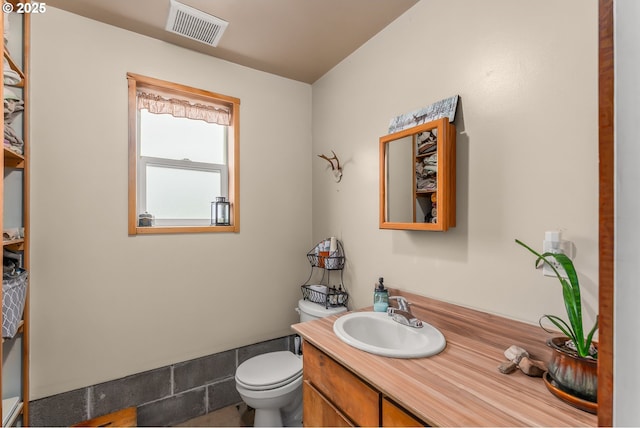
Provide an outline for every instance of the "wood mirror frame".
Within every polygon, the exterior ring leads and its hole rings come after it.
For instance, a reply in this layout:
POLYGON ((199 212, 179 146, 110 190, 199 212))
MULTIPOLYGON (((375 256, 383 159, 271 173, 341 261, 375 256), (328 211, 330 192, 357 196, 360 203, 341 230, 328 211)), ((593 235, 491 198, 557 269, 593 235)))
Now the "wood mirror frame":
POLYGON ((446 117, 438 119, 380 137, 379 141, 380 159, 379 175, 380 179, 380 196, 379 229, 437 231, 445 231, 456 225, 456 127, 446 117), (416 171, 418 165, 426 170, 430 168, 436 174, 425 180, 429 181, 434 177, 429 186, 424 186, 416 171), (429 151, 422 152, 420 148, 431 147, 429 151), (426 162, 431 158, 433 163, 426 162))
POLYGON ((599 116, 599 314, 598 395, 598 426, 613 426, 613 347, 614 335, 613 316, 614 294, 614 189, 614 45, 613 0, 599 0, 599 116))

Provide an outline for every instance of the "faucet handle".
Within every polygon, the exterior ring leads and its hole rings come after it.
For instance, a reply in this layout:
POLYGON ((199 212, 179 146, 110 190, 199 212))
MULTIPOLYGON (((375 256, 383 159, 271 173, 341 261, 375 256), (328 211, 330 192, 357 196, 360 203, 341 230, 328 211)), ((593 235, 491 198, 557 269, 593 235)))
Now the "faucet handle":
POLYGON ((393 311, 390 315, 394 321, 407 326, 415 328, 421 328, 423 325, 422 321, 418 319, 412 314, 409 312, 397 309, 393 311))
POLYGON ((398 309, 403 311, 410 312, 409 305, 409 303, 404 297, 400 296, 389 296, 389 300, 396 300, 397 302, 398 309))

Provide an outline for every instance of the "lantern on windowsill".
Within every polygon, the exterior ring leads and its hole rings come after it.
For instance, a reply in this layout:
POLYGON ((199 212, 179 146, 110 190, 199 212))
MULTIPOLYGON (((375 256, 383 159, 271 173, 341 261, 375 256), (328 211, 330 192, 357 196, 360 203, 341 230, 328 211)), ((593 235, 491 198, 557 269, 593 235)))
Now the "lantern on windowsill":
POLYGON ((230 225, 230 204, 225 197, 216 197, 215 201, 211 203, 211 225, 230 225))

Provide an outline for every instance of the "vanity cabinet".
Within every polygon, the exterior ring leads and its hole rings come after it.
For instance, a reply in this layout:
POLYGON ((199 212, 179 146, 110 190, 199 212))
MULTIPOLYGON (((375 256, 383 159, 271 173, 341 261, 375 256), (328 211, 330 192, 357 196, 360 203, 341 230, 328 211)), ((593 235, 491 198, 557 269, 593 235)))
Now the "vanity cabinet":
POLYGON ((303 383, 303 400, 304 406, 303 421, 305 426, 316 427, 329 426, 336 427, 347 427, 354 426, 344 414, 336 407, 319 391, 306 379, 303 383))
POLYGON ((455 126, 445 117, 391 134, 380 137, 380 229, 445 231, 456 225, 456 135, 455 126))
POLYGON ((447 339, 446 349, 433 357, 401 359, 378 356, 354 348, 341 340, 332 329, 339 315, 296 324, 291 328, 304 339, 304 377, 307 384, 315 389, 316 398, 304 402, 303 420, 306 426, 322 425, 321 420, 313 417, 331 412, 354 425, 383 426, 413 426, 425 424, 442 426, 597 426, 597 416, 563 402, 551 393, 540 379, 527 376, 519 371, 506 376, 496 369, 504 359, 504 350, 514 344, 523 347, 536 359, 547 360, 550 351, 546 344, 546 334, 538 326, 509 319, 396 289, 389 289, 390 294, 404 297, 411 302, 414 315, 439 329, 447 339), (317 405, 318 400, 325 402, 323 406, 317 405))
POLYGON ((386 427, 410 427, 423 426, 425 424, 396 405, 387 398, 383 396, 382 403, 382 414, 381 412, 382 422, 381 426, 386 427))
POLYGON ((381 393, 342 365, 308 342, 304 342, 303 355, 304 360, 303 407, 303 422, 305 426, 420 426, 424 424, 389 400, 381 393))

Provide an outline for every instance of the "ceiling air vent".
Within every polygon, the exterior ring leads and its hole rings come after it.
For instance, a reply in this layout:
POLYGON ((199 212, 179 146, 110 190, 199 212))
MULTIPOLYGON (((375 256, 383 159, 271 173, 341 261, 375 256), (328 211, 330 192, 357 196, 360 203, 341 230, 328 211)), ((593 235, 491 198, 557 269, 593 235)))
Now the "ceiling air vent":
POLYGON ((174 0, 170 0, 170 8, 166 26, 166 30, 183 36, 215 47, 218 43, 222 35, 228 24, 228 22, 183 4, 179 3, 174 0))

